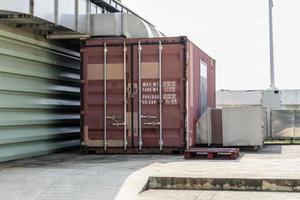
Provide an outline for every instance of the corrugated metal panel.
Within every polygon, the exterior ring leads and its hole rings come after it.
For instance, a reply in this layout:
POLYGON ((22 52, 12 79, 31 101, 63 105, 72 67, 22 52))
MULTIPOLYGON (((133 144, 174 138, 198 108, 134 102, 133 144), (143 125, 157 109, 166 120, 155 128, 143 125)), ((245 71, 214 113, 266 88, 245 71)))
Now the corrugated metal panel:
POLYGON ((5 161, 20 158, 48 153, 59 149, 71 147, 79 144, 79 137, 80 129, 79 124, 80 118, 79 111, 80 103, 79 99, 80 91, 79 76, 80 64, 79 54, 49 43, 38 38, 38 36, 28 32, 20 30, 16 31, 4 25, 0 24, 0 161, 5 161))
POLYGON ((198 120, 201 116, 201 114, 205 112, 207 107, 214 108, 216 107, 216 103, 215 99, 216 95, 215 82, 215 60, 213 59, 207 54, 198 47, 192 42, 190 40, 189 45, 188 54, 190 55, 188 61, 190 66, 194 66, 188 70, 188 79, 189 79, 187 84, 189 89, 187 93, 188 93, 189 105, 188 114, 189 116, 187 120, 188 122, 188 127, 190 135, 189 144, 196 145, 197 141, 196 142, 197 134, 197 129, 196 125, 198 120), (202 86, 203 82, 206 82, 206 86, 204 86, 204 91, 202 86), (207 68, 203 70, 203 65, 207 68), (202 80, 206 77, 207 80, 202 80))

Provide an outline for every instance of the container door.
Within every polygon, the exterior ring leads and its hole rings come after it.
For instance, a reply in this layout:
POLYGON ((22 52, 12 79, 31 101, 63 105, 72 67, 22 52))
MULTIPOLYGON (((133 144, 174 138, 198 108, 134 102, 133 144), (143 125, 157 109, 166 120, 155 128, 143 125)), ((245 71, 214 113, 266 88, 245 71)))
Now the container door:
POLYGON ((140 44, 134 47, 133 52, 134 50, 133 84, 137 91, 133 99, 133 118, 135 122, 134 125, 134 146, 139 148, 141 150, 144 148, 158 148, 161 152, 164 148, 173 147, 184 147, 184 85, 183 46, 179 45, 164 45, 159 42, 154 45, 146 45, 140 44))
POLYGON ((104 47, 98 48, 89 48, 87 55, 86 79, 87 81, 84 94, 85 102, 85 112, 86 116, 84 121, 85 127, 85 142, 87 146, 98 147, 103 147, 105 151, 109 148, 124 148, 124 150, 128 147, 130 139, 128 120, 130 117, 131 113, 128 108, 128 88, 130 69, 130 62, 128 54, 131 51, 128 51, 126 46, 115 46, 113 47, 104 45, 104 47))

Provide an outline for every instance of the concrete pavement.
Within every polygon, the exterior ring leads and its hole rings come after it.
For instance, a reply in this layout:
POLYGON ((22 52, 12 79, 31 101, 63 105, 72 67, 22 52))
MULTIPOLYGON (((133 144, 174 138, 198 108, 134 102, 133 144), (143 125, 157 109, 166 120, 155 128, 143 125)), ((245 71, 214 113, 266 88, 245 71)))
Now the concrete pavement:
POLYGON ((175 199, 172 195, 185 197, 185 200, 189 196, 205 199, 250 199, 300 199, 299 193, 279 193, 245 192, 241 193, 237 192, 193 191, 166 191, 154 190, 142 192, 150 176, 183 177, 224 177, 279 178, 283 179, 294 178, 300 178, 300 146, 267 146, 262 151, 257 153, 253 152, 243 153, 240 159, 236 161, 220 160, 192 160, 188 161, 184 160, 182 156, 175 155, 82 155, 78 152, 73 152, 54 154, 46 156, 28 159, 5 163, 0 163, 0 200, 7 200, 90 200, 108 200, 115 199, 119 200, 142 199, 175 199))
POLYGON ((104 156, 98 155, 82 155, 78 152, 70 152, 68 153, 60 153, 51 155, 5 163, 0 163, 0 199, 3 200, 110 200, 114 199, 125 180, 134 172, 152 163, 160 162, 161 163, 178 160, 181 160, 181 156, 147 155, 131 155, 114 156, 108 155, 104 156))
POLYGON ((187 190, 189 191, 167 190, 149 190, 141 194, 136 197, 135 200, 300 200, 300 193, 294 193, 262 192, 248 192, 226 191, 195 191, 187 190))
POLYGON ((189 178, 187 177, 196 178, 226 178, 263 179, 300 179, 300 146, 296 146, 289 145, 287 146, 266 146, 259 152, 252 152, 242 153, 240 159, 236 160, 198 160, 178 161, 163 163, 155 163, 132 174, 126 181, 118 194, 117 199, 122 199, 122 197, 126 196, 130 199, 135 197, 142 188, 142 180, 146 186, 148 182, 148 177, 180 177, 189 178), (135 184, 138 180, 140 184, 135 184))

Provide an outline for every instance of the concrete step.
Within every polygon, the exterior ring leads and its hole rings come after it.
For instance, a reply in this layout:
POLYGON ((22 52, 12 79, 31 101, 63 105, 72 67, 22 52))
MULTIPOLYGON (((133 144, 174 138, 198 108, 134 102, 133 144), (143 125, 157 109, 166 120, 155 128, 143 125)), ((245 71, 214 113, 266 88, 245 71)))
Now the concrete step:
POLYGON ((182 177, 149 177, 148 185, 147 189, 159 189, 182 190, 218 190, 241 191, 255 191, 278 192, 300 192, 300 179, 275 179, 253 178, 254 179, 246 178, 204 178, 182 177))

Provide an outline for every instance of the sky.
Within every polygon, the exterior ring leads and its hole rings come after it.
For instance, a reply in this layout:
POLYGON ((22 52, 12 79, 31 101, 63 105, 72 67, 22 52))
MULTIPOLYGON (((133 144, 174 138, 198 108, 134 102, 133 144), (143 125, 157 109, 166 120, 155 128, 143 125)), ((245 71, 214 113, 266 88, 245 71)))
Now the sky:
MULTIPOLYGON (((217 89, 247 90, 256 89, 267 89, 270 85, 269 37, 268 14, 268 0, 156 0, 121 0, 124 4, 152 23, 167 36, 175 36, 186 35, 203 50, 216 59, 217 65, 217 89)), ((274 0, 274 42, 275 64, 275 84, 278 89, 300 89, 300 0, 274 0)))

